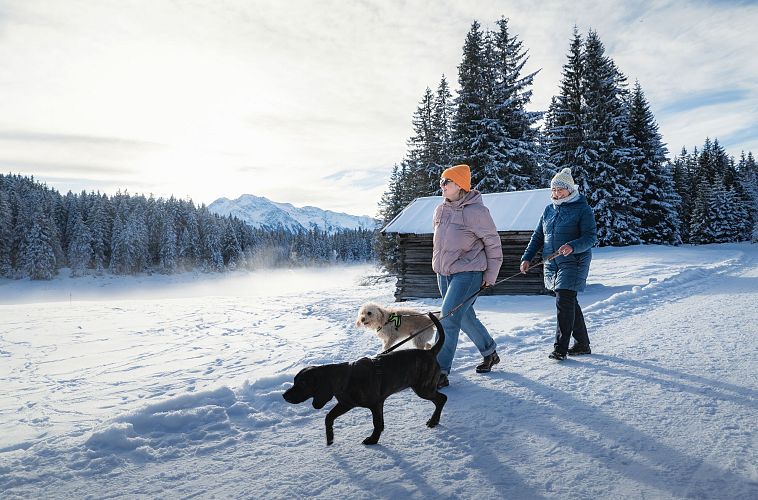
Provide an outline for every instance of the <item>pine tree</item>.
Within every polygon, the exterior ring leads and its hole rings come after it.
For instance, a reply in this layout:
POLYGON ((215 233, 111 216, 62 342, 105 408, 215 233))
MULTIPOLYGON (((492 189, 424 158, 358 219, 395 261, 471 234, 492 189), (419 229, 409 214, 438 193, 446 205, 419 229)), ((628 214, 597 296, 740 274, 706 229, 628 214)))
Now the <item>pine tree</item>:
POLYGON ((483 177, 480 167, 486 163, 487 159, 481 156, 481 148, 477 146, 482 142, 482 120, 487 117, 487 83, 485 79, 487 72, 487 67, 485 57, 485 36, 478 22, 474 21, 467 35, 463 48, 463 57, 459 68, 459 91, 455 101, 456 110, 452 130, 454 158, 453 163, 466 163, 472 168, 472 186, 477 188, 483 177))
POLYGON ((727 186, 731 187, 734 193, 736 209, 735 216, 738 217, 735 221, 735 241, 751 241, 754 223, 755 200, 753 194, 754 186, 749 179, 749 171, 746 172, 747 158, 743 150, 740 157, 739 163, 735 164, 734 158, 730 158, 729 175, 731 182, 727 182, 727 186))
POLYGON ((738 172, 740 184, 744 193, 744 197, 747 210, 747 216, 743 232, 740 239, 749 240, 754 242, 758 241, 758 168, 751 151, 746 155, 743 150, 738 166, 738 172))
POLYGON ((242 255, 242 249, 233 227, 231 220, 227 220, 223 228, 223 234, 221 237, 221 249, 223 261, 227 268, 232 270, 237 268, 238 263, 242 255))
POLYGON ((27 276, 34 280, 48 280, 53 278, 57 274, 55 254, 51 242, 51 236, 49 232, 50 224, 42 210, 37 210, 34 214, 30 230, 26 234, 21 254, 23 268, 27 276))
POLYGON ((224 262, 221 247, 221 240, 222 232, 216 219, 213 215, 209 213, 206 207, 202 206, 199 211, 198 218, 200 241, 200 265, 203 270, 207 272, 218 272, 223 270, 224 262))
POLYGON ((623 77, 609 58, 605 56, 605 49, 596 32, 590 30, 585 43, 584 58, 583 91, 585 128, 585 156, 589 160, 586 165, 590 189, 585 194, 594 210, 598 228, 598 239, 601 246, 608 245, 620 246, 638 244, 641 220, 635 214, 639 201, 633 196, 630 187, 639 186, 639 180, 634 172, 633 165, 636 153, 631 146, 631 138, 627 135, 628 125, 628 114, 625 108, 620 83, 623 77))
POLYGON ((540 145, 536 122, 542 118, 542 113, 525 111, 531 99, 533 80, 537 72, 522 76, 522 70, 528 59, 527 53, 518 37, 509 33, 508 19, 502 17, 497 23, 498 29, 492 36, 492 60, 488 62, 492 67, 492 112, 497 124, 495 139, 496 148, 499 153, 497 169, 503 178, 504 186, 498 186, 500 191, 524 190, 536 187, 532 182, 535 178, 540 177, 539 170, 546 157, 540 145))
POLYGON ((695 158, 690 188, 693 193, 693 210, 690 222, 690 239, 692 243, 700 244, 709 243, 719 243, 738 240, 740 233, 744 231, 741 227, 748 215, 747 210, 740 203, 734 187, 735 175, 730 159, 717 139, 706 138, 703 148, 699 156, 695 158))
POLYGON ((639 215, 642 223, 641 238, 644 243, 679 245, 681 241, 677 208, 681 201, 676 192, 672 175, 667 166, 667 151, 658 131, 658 127, 639 83, 636 81, 630 105, 629 130, 633 145, 640 153, 633 167, 635 172, 641 177, 642 185, 639 198, 639 215))
POLYGON ((72 277, 82 276, 90 266, 93 258, 92 241, 92 236, 89 229, 80 216, 77 216, 76 220, 70 234, 67 258, 72 277))
POLYGON ((124 219, 125 215, 121 211, 117 211, 113 220, 111 244, 111 256, 109 264, 109 271, 114 274, 129 274, 131 267, 131 252, 124 219))
MULTIPOLYGON (((395 164, 390 177, 388 188, 379 201, 377 218, 380 223, 380 228, 386 227, 402 210, 406 206, 408 197, 404 187, 405 166, 395 164)), ((385 233, 381 231, 377 231, 375 236, 374 247, 380 263, 389 273, 396 273, 399 254, 397 242, 397 236, 393 233, 385 233)))
POLYGON ((692 203, 690 185, 690 166, 692 159, 683 146, 679 156, 674 160, 672 168, 672 180, 675 192, 679 200, 677 206, 677 217, 680 223, 678 231, 681 237, 683 243, 690 243, 690 230, 692 207, 692 203))
POLYGON ((130 274, 136 274, 144 271, 148 268, 150 260, 149 255, 149 232, 147 222, 147 202, 144 196, 138 196, 133 198, 132 207, 131 211, 126 221, 126 229, 132 252, 131 257, 132 257, 130 274))
POLYGON ((3 188, 3 176, 0 174, 0 277, 12 277, 12 270, 13 270, 11 258, 12 226, 13 228, 12 214, 8 195, 3 188))
POLYGON ((111 229, 112 223, 108 211, 108 200, 105 195, 101 196, 99 193, 92 195, 93 203, 90 215, 87 221, 92 239, 93 262, 96 275, 101 275, 108 265, 110 259, 111 239, 111 229))
POLYGON ((180 202, 179 214, 178 217, 179 237, 177 255, 180 265, 186 270, 194 268, 198 263, 201 245, 197 212, 194 206, 191 202, 180 202))
POLYGON ((163 274, 172 274, 176 272, 178 265, 178 259, 177 238, 175 230, 175 222, 174 215, 172 211, 165 210, 162 214, 162 218, 160 226, 161 229, 159 255, 159 261, 158 265, 160 270, 163 274))
POLYGON ((446 79, 443 75, 437 88, 433 105, 432 124, 432 136, 434 140, 432 147, 431 162, 426 176, 433 181, 430 187, 430 194, 438 193, 439 188, 438 184, 441 172, 452 164, 454 152, 452 129, 455 112, 454 101, 446 79))
POLYGON ((438 179, 433 173, 438 159, 435 151, 441 139, 435 137, 434 116, 435 98, 430 88, 427 87, 412 120, 414 135, 409 139, 405 163, 406 167, 406 174, 404 182, 405 189, 410 192, 409 197, 413 198, 432 195, 438 188, 437 184, 438 179))
MULTIPOLYGON (((584 61, 582 52, 583 40, 575 26, 567 60, 563 67, 559 95, 554 97, 549 108, 545 130, 545 138, 548 148, 548 168, 557 171, 567 167, 571 168, 573 180, 579 187, 580 192, 587 194, 590 190, 590 180, 588 174, 589 162, 595 160, 586 154, 587 147, 585 137, 585 109, 583 104, 584 86, 584 61)), ((553 174, 547 174, 548 179, 553 174)))
POLYGON ((699 177, 694 180, 695 186, 692 204, 693 208, 690 231, 690 239, 692 243, 699 244, 704 244, 717 242, 719 237, 718 222, 718 217, 715 212, 717 200, 713 192, 714 185, 705 177, 699 177))

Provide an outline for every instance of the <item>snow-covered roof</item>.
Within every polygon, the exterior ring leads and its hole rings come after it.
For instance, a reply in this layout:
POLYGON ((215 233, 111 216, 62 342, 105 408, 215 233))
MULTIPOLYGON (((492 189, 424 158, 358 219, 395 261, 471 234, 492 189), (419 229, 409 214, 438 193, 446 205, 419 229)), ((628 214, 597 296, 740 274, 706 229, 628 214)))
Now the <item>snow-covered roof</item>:
MULTIPOLYGON (((482 195, 484 205, 489 209, 498 231, 533 230, 550 198, 550 188, 532 190, 485 194, 482 195)), ((435 209, 442 201, 441 196, 417 198, 411 203, 382 230, 388 232, 408 234, 429 234, 433 233, 432 219, 435 209)))

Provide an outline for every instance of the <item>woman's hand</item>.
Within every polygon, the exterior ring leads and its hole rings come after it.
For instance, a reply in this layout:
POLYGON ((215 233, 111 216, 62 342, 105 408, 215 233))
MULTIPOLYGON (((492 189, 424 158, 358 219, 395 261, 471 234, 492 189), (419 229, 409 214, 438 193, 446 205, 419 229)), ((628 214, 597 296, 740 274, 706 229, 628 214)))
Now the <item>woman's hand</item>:
POLYGON ((527 261, 522 261, 520 265, 520 271, 522 274, 526 274, 530 266, 530 263, 527 261))
POLYGON ((490 287, 494 284, 485 280, 484 279, 481 285, 481 288, 485 288, 490 287))
POLYGON ((570 245, 566 244, 563 244, 558 250, 558 251, 562 256, 566 256, 570 255, 573 251, 573 249, 570 245))

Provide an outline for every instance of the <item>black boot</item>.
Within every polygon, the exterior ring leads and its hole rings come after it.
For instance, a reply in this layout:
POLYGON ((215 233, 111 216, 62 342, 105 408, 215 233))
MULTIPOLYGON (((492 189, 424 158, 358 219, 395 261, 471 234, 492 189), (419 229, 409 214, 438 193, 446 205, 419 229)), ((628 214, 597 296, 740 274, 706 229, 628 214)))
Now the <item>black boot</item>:
POLYGON ((560 352, 556 350, 554 350, 548 357, 556 360, 561 361, 566 359, 566 354, 560 352))
POLYGON ((487 373, 491 371, 492 367, 500 362, 500 359, 495 350, 489 355, 484 357, 484 359, 482 363, 476 367, 476 373, 487 373))
POLYGON ((591 354, 591 350, 589 344, 581 344, 575 343, 567 352, 569 356, 578 355, 591 354))
POLYGON ((437 389, 440 389, 449 386, 449 380, 447 375, 443 373, 444 374, 441 374, 437 385, 437 389))

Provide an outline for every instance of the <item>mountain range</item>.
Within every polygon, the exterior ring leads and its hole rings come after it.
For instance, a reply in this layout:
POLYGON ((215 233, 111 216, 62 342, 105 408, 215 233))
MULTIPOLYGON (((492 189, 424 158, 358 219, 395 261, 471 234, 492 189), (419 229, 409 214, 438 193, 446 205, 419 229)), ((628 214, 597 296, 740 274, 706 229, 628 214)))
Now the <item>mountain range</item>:
POLYGON ((249 194, 245 194, 234 200, 223 198, 217 199, 208 206, 209 211, 223 216, 232 215, 254 227, 259 228, 284 229, 290 231, 308 230, 314 227, 327 232, 331 233, 344 229, 358 229, 373 230, 378 223, 375 219, 365 216, 357 216, 325 210, 316 207, 308 206, 299 208, 287 203, 274 202, 264 197, 260 197, 249 194))

